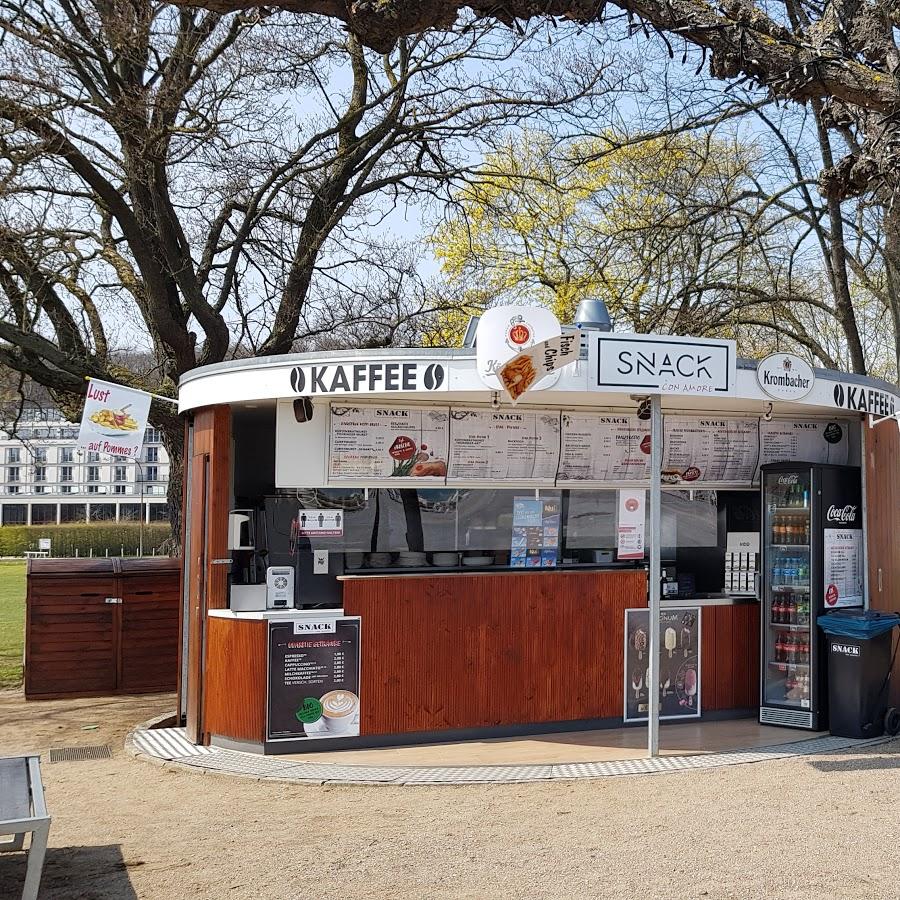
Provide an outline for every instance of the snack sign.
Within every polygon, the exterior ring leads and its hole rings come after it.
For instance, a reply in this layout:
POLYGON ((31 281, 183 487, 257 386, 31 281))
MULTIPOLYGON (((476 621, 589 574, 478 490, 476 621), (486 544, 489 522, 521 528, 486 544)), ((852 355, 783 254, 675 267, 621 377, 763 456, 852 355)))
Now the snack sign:
POLYGON ((77 444, 79 449, 135 459, 139 457, 150 408, 151 394, 91 378, 88 386, 77 444))

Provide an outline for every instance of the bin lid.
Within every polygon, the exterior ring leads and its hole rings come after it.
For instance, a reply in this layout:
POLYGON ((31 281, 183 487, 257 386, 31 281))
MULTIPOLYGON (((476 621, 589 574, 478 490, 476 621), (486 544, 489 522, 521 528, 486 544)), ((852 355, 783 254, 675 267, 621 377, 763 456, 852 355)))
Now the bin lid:
POLYGON ((895 626, 900 625, 900 614, 893 612, 882 612, 873 610, 853 609, 847 609, 831 612, 819 618, 817 622, 825 633, 845 637, 861 639, 871 639, 891 630, 895 626))

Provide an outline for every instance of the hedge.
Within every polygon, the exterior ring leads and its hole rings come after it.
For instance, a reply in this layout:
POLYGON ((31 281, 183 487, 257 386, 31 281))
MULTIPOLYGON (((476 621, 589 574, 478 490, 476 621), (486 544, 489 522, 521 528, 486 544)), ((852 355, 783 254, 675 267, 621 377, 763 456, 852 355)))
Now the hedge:
MULTIPOLYGON (((48 538, 52 541, 50 555, 54 557, 66 557, 83 556, 136 556, 139 550, 140 528, 139 523, 127 522, 101 523, 57 525, 8 525, 0 527, 0 556, 11 557, 20 557, 30 550, 39 550, 39 538, 48 538)), ((154 523, 143 525, 143 547, 145 555, 166 555, 171 536, 170 523, 154 523)))

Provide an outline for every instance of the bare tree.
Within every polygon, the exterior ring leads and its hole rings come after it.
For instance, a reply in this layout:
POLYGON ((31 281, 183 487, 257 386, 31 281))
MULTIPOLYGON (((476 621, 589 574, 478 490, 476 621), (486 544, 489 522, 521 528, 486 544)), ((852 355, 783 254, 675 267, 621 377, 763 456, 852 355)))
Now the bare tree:
MULTIPOLYGON (((47 388, 70 416, 78 413, 86 375, 100 376, 172 396, 181 373, 237 353, 284 354, 341 328, 344 340, 391 341, 426 304, 406 272, 394 285, 390 310, 356 303, 366 279, 385 288, 393 274, 372 242, 386 213, 410 197, 441 196, 503 129, 555 110, 556 127, 598 115, 612 70, 600 54, 569 66, 564 43, 549 57, 521 52, 528 39, 474 20, 449 31, 400 38, 379 54, 327 19, 251 12, 229 15, 138 0, 123 5, 94 0, 1 0, 0 19, 0 362, 47 388), (154 363, 142 372, 129 370, 122 353, 148 349, 154 363), (561 65, 573 73, 563 87, 555 75, 561 65)), ((154 403, 150 418, 164 433, 174 473, 180 473, 181 425, 168 404, 154 403)), ((173 512, 178 508, 180 482, 174 477, 169 490, 173 512)))

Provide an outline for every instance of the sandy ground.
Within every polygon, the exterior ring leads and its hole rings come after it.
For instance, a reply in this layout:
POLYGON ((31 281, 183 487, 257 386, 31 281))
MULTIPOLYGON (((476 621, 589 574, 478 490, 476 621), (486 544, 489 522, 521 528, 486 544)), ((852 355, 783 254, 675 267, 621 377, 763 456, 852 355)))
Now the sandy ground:
MULTIPOLYGON (((24 703, 18 693, 0 693, 0 754, 79 744, 113 744, 113 760, 44 764, 44 776, 53 822, 42 897, 74 900, 101 898, 249 898, 253 899, 389 897, 444 898, 894 898, 900 897, 900 743, 885 744, 866 752, 671 774, 568 783, 445 787, 323 787, 277 784, 170 771, 124 755, 121 742, 129 725, 172 707, 171 697, 24 703)), ((0 854, 0 899, 18 897, 24 865, 20 854, 0 854)))

